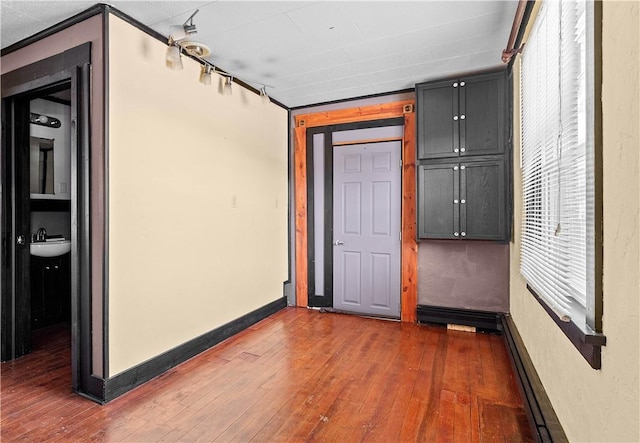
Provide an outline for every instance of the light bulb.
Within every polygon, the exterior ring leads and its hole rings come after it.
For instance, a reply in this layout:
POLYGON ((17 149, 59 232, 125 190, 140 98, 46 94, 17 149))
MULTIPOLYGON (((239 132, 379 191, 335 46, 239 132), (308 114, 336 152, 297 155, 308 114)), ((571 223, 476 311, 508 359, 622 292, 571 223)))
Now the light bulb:
POLYGON ((226 79, 223 88, 223 95, 231 95, 232 93, 232 77, 226 77, 226 79))

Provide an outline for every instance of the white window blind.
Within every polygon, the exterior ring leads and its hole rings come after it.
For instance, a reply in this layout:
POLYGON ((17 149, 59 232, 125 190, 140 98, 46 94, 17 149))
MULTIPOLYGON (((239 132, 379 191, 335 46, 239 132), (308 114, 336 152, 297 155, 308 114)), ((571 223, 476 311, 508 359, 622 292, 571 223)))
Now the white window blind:
POLYGON ((521 258, 521 272, 531 287, 562 317, 569 317, 578 324, 584 324, 585 313, 589 311, 588 305, 593 301, 593 273, 594 249, 593 245, 594 187, 593 158, 593 75, 588 67, 593 65, 592 35, 593 31, 592 2, 576 1, 565 2, 547 1, 541 8, 523 53, 521 75, 521 125, 522 131, 521 150, 523 185, 523 216, 521 258))

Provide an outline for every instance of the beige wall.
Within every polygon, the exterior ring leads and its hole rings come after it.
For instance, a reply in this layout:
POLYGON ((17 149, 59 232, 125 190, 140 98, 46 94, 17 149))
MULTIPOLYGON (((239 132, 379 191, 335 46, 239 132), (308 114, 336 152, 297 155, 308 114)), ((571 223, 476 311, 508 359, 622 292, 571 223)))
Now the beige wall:
MULTIPOLYGON (((519 269, 522 198, 518 145, 514 150, 515 235, 516 242, 511 244, 511 313, 553 406, 570 441, 585 442, 640 441, 639 422, 639 347, 640 250, 638 236, 640 204, 639 198, 640 168, 638 121, 639 81, 639 4, 635 2, 607 2, 603 3, 603 85, 602 97, 603 119, 603 232, 604 253, 603 286, 604 298, 603 331, 607 338, 607 345, 602 348, 602 370, 592 369, 527 290, 519 269)), ((520 135, 516 127, 516 141, 520 135)), ((514 78, 518 78, 516 66, 514 78)), ((517 82, 513 90, 518 91, 517 82)))
POLYGON ((198 83, 200 68, 197 62, 184 58, 184 71, 171 71, 164 66, 167 46, 114 16, 110 16, 109 23, 109 283, 109 375, 114 375, 237 318, 283 296, 282 284, 287 278, 287 112, 274 104, 263 105, 259 96, 236 85, 230 97, 219 94, 216 77, 211 88, 198 83))

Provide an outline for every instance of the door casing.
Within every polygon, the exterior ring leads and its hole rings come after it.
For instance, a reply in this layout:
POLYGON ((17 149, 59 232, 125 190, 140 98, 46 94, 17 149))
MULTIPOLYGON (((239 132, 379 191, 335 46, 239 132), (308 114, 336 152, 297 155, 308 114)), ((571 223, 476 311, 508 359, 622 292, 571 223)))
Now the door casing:
POLYGON ((401 320, 407 322, 415 322, 417 318, 417 251, 416 228, 416 177, 415 173, 416 145, 414 99, 310 114, 298 115, 294 117, 294 186, 295 260, 295 290, 297 306, 308 306, 309 267, 308 254, 308 228, 309 216, 307 210, 308 203, 307 186, 307 133, 309 129, 332 125, 403 117, 404 124, 402 186, 402 245, 401 274, 401 320))
MULTIPOLYGON (((74 391, 81 392, 89 382, 91 371, 91 303, 90 282, 91 274, 90 251, 90 171, 89 120, 91 43, 86 43, 62 53, 10 72, 2 76, 2 147, 0 153, 0 165, 2 176, 0 192, 1 212, 0 228, 4 253, 0 257, 0 273, 2 324, 1 348, 3 361, 16 357, 21 344, 16 345, 16 339, 23 343, 30 340, 30 323, 21 319, 17 322, 15 305, 30 307, 28 295, 19 285, 29 284, 28 268, 17 269, 15 239, 20 227, 16 225, 16 201, 17 181, 25 170, 16 172, 16 155, 20 155, 18 145, 23 143, 24 134, 15 134, 14 128, 19 117, 13 110, 31 97, 58 85, 69 84, 71 91, 71 241, 71 331, 72 387, 74 391)), ((28 252, 28 240, 25 248, 28 252)))
POLYGON ((307 299, 309 307, 333 307, 333 197, 333 161, 334 149, 332 137, 333 132, 394 126, 402 126, 405 122, 404 118, 391 118, 387 119, 374 120, 316 127, 308 130, 306 134, 308 150, 306 154, 307 182, 307 211, 309 221, 307 227, 307 254, 308 270, 307 299), (322 190, 314 189, 313 137, 318 134, 324 134, 324 186, 322 190), (323 243, 319 245, 315 244, 315 237, 314 220, 315 214, 314 201, 315 195, 318 191, 322 194, 324 203, 324 226, 323 243), (323 296, 315 295, 315 252, 317 248, 324 248, 324 281, 323 296))

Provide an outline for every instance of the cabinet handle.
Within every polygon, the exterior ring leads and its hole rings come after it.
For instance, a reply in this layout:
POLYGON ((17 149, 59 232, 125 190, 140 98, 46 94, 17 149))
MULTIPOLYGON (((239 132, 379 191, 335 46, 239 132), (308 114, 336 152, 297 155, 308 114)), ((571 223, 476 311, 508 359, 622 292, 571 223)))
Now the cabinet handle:
POLYGON ((453 203, 456 204, 458 204, 459 200, 458 202, 458 199, 454 199, 453 203))
POLYGON ((56 265, 55 267, 54 265, 54 269, 58 269, 60 268, 56 265))
POLYGON ((461 204, 465 204, 466 202, 465 198, 464 200, 463 198, 461 201, 461 204))
POLYGON ((453 169, 455 171, 456 171, 460 168, 458 166, 454 166, 453 169))
POLYGON ((457 115, 453 117, 453 120, 456 121, 458 120, 458 116, 457 115))
POLYGON ((456 147, 454 150, 454 153, 458 153, 459 151, 458 147, 457 149, 456 147))
POLYGON ((455 231, 453 235, 456 237, 460 236, 459 235, 459 234, 456 230, 456 233, 455 231))
POLYGON ((464 148, 462 148, 461 147, 460 152, 464 152, 467 150, 464 148))
POLYGON ((464 237, 466 236, 466 232, 462 231, 464 232, 461 232, 461 236, 464 237))
POLYGON ((50 270, 50 267, 48 266, 45 267, 46 270, 50 270))
POLYGON ((460 81, 460 86, 463 87, 465 86, 465 82, 463 80, 461 83, 460 81))
POLYGON ((457 88, 458 87, 458 83, 456 82, 454 82, 453 85, 454 88, 457 88))
POLYGON ((463 170, 467 167, 464 166, 460 166, 460 169, 463 170))
POLYGON ((461 121, 462 120, 465 120, 466 116, 464 114, 460 116, 461 121))

